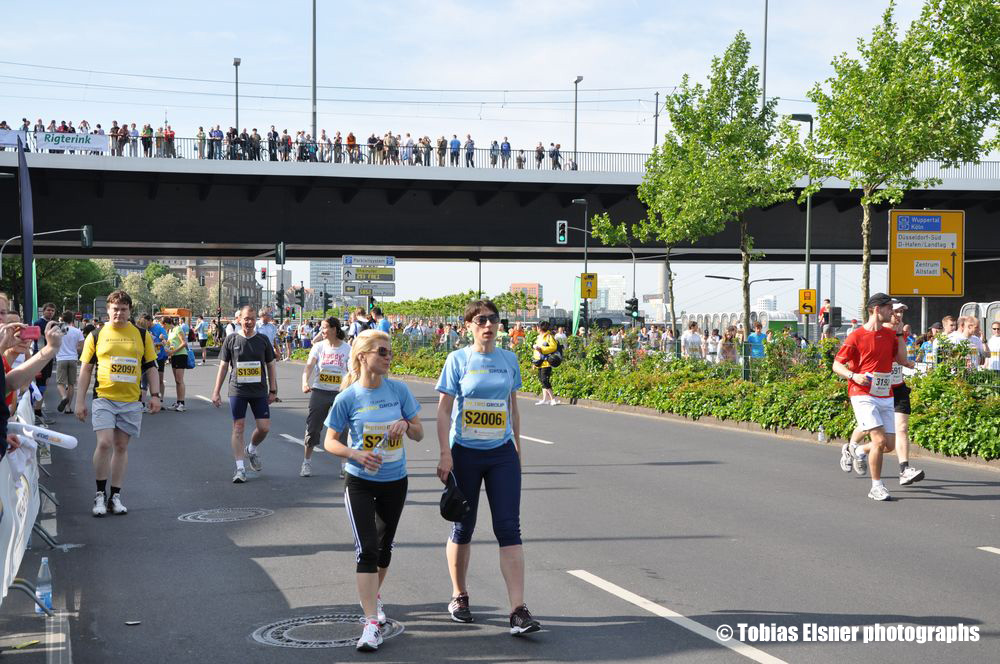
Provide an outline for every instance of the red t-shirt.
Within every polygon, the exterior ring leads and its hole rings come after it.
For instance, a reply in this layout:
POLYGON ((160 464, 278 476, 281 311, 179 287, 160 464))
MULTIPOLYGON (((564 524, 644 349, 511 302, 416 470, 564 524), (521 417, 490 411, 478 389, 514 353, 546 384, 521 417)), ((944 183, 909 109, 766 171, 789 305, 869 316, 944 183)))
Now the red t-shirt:
POLYGON ((897 352, 898 340, 893 330, 883 327, 874 332, 866 329, 862 326, 850 333, 836 355, 836 360, 851 367, 854 372, 860 374, 873 373, 872 384, 865 386, 859 385, 853 380, 849 382, 848 396, 869 395, 883 397, 892 397, 892 365, 897 352))

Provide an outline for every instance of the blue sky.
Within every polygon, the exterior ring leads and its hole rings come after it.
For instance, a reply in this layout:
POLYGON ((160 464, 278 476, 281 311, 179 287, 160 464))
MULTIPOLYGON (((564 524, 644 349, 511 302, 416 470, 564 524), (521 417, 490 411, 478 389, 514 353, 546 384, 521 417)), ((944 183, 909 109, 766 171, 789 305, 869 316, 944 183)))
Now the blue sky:
MULTIPOLYGON (((573 143, 573 79, 580 74, 579 150, 648 151, 653 139, 654 91, 667 94, 685 73, 703 80, 713 56, 721 53, 737 31, 744 30, 754 47, 753 60, 762 60, 764 0, 636 1, 561 0, 374 2, 318 0, 318 128, 364 135, 392 130, 432 136, 471 133, 480 146, 508 135, 516 148, 542 142, 573 143)), ((181 0, 138 9, 133 1, 47 2, 44 12, 22 11, 0 42, 0 118, 13 124, 23 117, 109 123, 113 120, 162 125, 165 116, 180 136, 192 135, 200 125, 233 123, 233 57, 240 57, 240 124, 249 128, 310 129, 311 1, 286 2, 181 0)), ((805 91, 831 74, 830 61, 838 52, 853 52, 857 37, 869 35, 887 3, 868 0, 771 0, 769 4, 767 94, 780 98, 779 112, 811 112, 805 91)), ((485 265, 484 289, 502 291, 510 281, 537 280, 545 285, 548 300, 569 301, 575 266, 564 264, 485 265)), ((476 267, 459 263, 401 265, 400 296, 441 295, 447 284, 477 279, 476 267)), ((738 289, 724 287, 707 300, 699 279, 706 272, 738 274, 738 266, 679 266, 679 284, 689 271, 692 285, 676 295, 682 308, 733 309, 739 302, 738 289)), ((843 266, 839 288, 853 302, 859 281, 857 267, 843 266)), ((801 267, 755 265, 756 276, 801 276, 801 267)), ((919 13, 920 2, 899 1, 896 15, 903 26, 919 13)), ((640 268, 638 292, 655 291, 655 267, 640 268)), ((780 308, 792 308, 796 282, 777 290, 780 308)), ((598 271, 631 275, 629 266, 600 265, 598 271)), ((874 268, 873 285, 884 281, 884 269, 874 268)), ((293 266, 298 280, 305 266, 293 266)))

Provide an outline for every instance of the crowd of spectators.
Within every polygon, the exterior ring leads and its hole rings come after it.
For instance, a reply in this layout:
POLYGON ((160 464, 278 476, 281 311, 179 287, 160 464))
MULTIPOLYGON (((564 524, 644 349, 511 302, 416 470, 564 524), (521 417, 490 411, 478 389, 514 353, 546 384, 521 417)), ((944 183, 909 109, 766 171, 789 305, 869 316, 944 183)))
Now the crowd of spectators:
MULTIPOLYGON (((360 142, 352 131, 345 136, 338 130, 331 137, 324 128, 317 138, 303 130, 290 133, 288 129, 279 132, 274 125, 263 135, 257 128, 237 130, 234 126, 223 132, 219 124, 206 129, 201 125, 193 137, 178 138, 169 123, 154 130, 152 125, 113 121, 110 127, 92 126, 84 119, 75 127, 72 122, 51 120, 47 125, 39 118, 33 125, 26 117, 17 129, 25 132, 74 133, 104 135, 108 137, 108 150, 112 156, 245 160, 258 161, 289 161, 387 165, 475 167, 487 165, 492 168, 577 170, 578 166, 574 158, 564 159, 561 144, 552 142, 546 148, 541 141, 531 150, 514 149, 506 136, 501 140, 493 139, 488 148, 478 148, 470 133, 462 141, 456 133, 449 139, 442 135, 436 139, 388 131, 381 135, 374 132, 360 142)), ((14 130, 5 121, 0 123, 0 130, 14 130)))

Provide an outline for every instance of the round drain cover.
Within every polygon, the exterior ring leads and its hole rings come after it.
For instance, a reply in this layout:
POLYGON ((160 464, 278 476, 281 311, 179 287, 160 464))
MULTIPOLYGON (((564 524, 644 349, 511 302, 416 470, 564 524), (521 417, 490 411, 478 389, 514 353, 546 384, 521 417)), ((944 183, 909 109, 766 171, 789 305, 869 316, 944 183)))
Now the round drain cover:
MULTIPOLYGON (((307 616, 289 619, 263 626, 253 632, 252 638, 260 644, 290 648, 331 648, 355 646, 363 630, 363 616, 359 614, 327 614, 325 615, 307 616)), ((402 634, 405 628, 402 623, 389 619, 382 629, 383 640, 402 634)))
POLYGON ((183 522, 200 523, 218 523, 248 520, 260 518, 272 515, 274 511, 263 508, 250 507, 246 508, 237 507, 235 508, 219 508, 188 513, 180 515, 178 519, 183 522))

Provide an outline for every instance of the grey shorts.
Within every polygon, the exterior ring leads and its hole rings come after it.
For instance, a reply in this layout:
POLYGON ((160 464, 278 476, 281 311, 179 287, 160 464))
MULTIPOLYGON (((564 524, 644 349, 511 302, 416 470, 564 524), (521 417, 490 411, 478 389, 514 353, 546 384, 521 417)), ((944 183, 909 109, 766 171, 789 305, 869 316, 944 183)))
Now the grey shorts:
POLYGON ((57 384, 69 387, 75 386, 78 376, 78 364, 77 360, 58 360, 56 368, 57 380, 57 384))
POLYGON ((142 402, 120 402, 102 398, 95 398, 91 404, 93 429, 96 431, 108 429, 118 429, 132 437, 138 437, 140 433, 142 414, 142 402))

